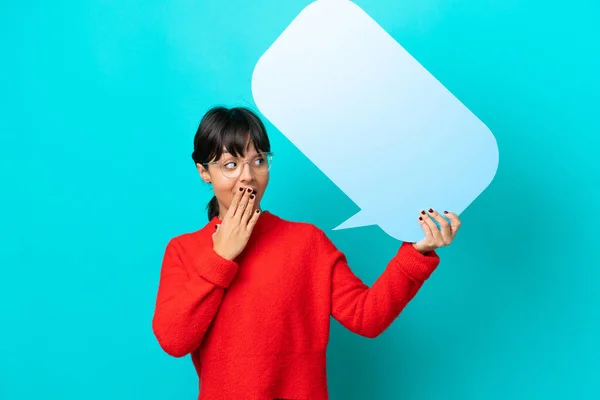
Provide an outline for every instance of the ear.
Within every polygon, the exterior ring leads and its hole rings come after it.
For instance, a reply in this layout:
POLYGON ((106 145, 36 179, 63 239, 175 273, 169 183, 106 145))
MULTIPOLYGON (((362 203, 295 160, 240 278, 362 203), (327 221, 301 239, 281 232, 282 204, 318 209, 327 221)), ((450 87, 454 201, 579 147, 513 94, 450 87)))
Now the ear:
POLYGON ((201 178, 204 182, 209 183, 211 182, 211 178, 210 174, 206 168, 202 165, 200 163, 196 163, 196 166, 198 171, 201 178))

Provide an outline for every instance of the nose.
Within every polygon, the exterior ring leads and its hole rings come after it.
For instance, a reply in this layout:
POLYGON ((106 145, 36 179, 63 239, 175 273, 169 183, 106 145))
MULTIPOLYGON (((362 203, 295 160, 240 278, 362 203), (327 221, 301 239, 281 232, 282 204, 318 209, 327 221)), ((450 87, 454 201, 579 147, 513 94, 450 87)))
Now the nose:
POLYGON ((239 178, 241 182, 251 182, 254 178, 252 170, 252 169, 247 162, 242 165, 242 169, 239 178))

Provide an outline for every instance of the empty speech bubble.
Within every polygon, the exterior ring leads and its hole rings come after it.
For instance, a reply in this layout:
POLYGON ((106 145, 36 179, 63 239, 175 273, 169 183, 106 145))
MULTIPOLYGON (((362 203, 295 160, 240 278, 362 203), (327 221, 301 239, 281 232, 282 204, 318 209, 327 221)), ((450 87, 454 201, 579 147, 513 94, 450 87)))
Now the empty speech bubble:
POLYGON ((343 229, 376 224, 389 235, 401 241, 417 241, 423 239, 423 232, 417 221, 421 209, 450 210, 460 215, 492 181, 498 166, 498 147, 492 132, 361 8, 348 0, 318 0, 305 7, 259 59, 252 74, 252 95, 260 112, 360 207, 360 211, 334 229, 343 229))

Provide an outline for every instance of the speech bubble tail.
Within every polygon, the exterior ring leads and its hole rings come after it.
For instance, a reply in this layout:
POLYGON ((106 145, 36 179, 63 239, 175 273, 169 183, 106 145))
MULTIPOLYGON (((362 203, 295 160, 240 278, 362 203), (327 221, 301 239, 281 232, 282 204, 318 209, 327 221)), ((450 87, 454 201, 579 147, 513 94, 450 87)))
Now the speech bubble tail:
POLYGON ((365 212, 361 210, 339 225, 332 229, 335 230, 339 230, 359 227, 373 225, 376 223, 369 221, 365 212))

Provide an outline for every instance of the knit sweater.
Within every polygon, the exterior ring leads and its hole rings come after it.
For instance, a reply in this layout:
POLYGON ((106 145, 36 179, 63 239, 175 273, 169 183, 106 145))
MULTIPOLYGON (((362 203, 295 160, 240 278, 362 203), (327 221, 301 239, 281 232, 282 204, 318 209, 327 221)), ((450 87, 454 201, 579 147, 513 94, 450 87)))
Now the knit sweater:
POLYGON ((355 334, 371 338, 378 336, 391 324, 430 276, 439 263, 439 256, 433 251, 422 254, 405 241, 370 288, 350 270, 345 256, 332 242, 321 229, 310 223, 288 221, 265 210, 260 217, 243 252, 233 261, 222 258, 213 249, 212 234, 220 220, 216 217, 200 230, 175 237, 167 244, 161 269, 152 327, 159 344, 165 352, 175 357, 190 355, 199 378, 199 400, 242 399, 271 400, 275 398, 320 400, 328 398, 326 371, 326 349, 329 339, 331 316, 355 334))

